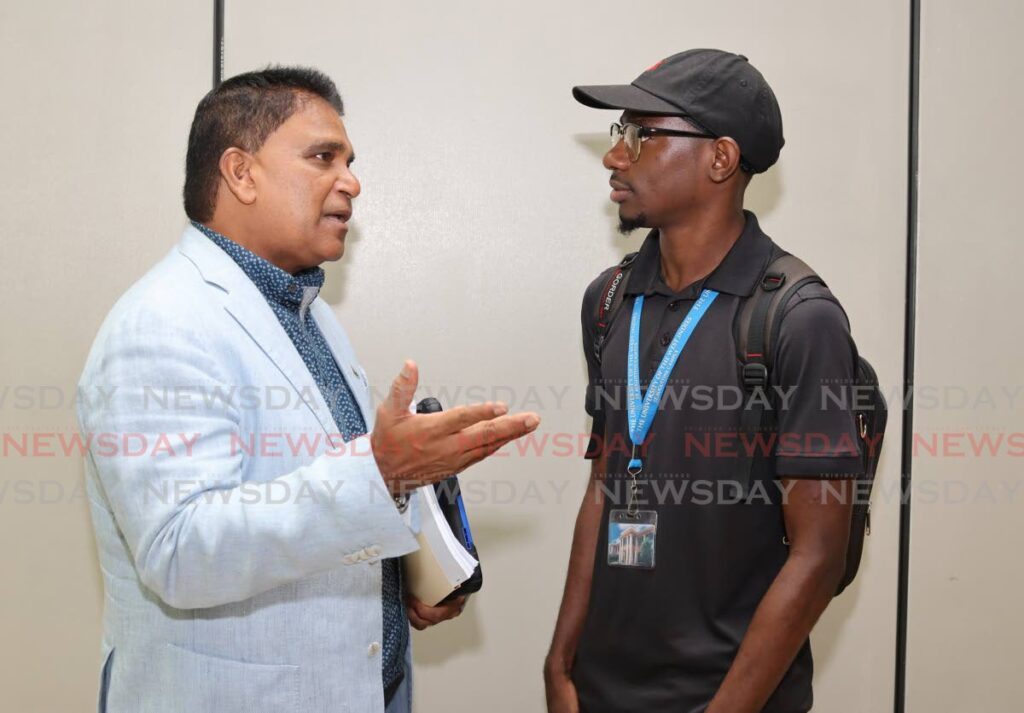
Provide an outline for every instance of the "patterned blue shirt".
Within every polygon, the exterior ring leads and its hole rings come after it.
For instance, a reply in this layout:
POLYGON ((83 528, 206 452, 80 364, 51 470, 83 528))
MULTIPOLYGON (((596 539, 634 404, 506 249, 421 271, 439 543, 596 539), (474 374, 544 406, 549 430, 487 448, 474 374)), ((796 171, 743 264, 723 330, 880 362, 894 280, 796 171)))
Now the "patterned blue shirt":
MULTIPOLYGON (((324 271, 318 267, 310 268, 292 275, 217 232, 193 220, 191 224, 227 253, 247 275, 263 295, 308 368, 330 409, 340 434, 346 442, 367 433, 366 424, 339 367, 308 309, 324 283, 324 271)), ((408 627, 402 599, 399 564, 397 558, 382 561, 382 589, 384 624, 382 648, 383 683, 386 690, 394 687, 404 675, 404 656, 408 641, 408 627)))

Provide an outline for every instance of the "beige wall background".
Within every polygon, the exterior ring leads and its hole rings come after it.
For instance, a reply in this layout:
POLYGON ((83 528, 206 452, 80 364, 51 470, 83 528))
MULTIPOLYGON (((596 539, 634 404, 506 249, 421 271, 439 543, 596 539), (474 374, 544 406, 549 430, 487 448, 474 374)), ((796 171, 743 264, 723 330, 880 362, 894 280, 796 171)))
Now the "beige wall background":
MULTIPOLYGON (((788 142, 778 167, 753 182, 748 201, 774 239, 815 266, 845 305, 860 349, 876 366, 889 394, 902 379, 909 29, 907 4, 879 0, 843 5, 802 0, 657 3, 638 8, 617 2, 373 4, 303 0, 291 3, 227 1, 227 75, 277 62, 314 64, 334 77, 343 93, 362 186, 345 260, 329 266, 325 296, 346 327, 373 382, 383 390, 406 356, 421 363, 422 393, 453 403, 496 397, 543 413, 545 421, 533 451, 512 450, 463 476, 485 572, 485 588, 460 619, 416 636, 417 711, 541 711, 541 665, 559 603, 573 521, 588 467, 566 442, 589 430, 582 406, 585 371, 579 336, 579 299, 588 280, 642 240, 617 236, 600 158, 613 114, 581 108, 569 97, 572 84, 627 81, 659 58, 693 45, 742 51, 766 74, 782 104, 788 142), (462 702, 450 703, 456 684, 467 690, 462 702)), ((73 390, 95 331, 117 296, 175 243, 186 220, 179 202, 186 136, 194 106, 210 84, 212 17, 210 3, 104 3, 6 4, 0 10, 1 88, 8 101, 0 143, 10 169, 0 181, 4 311, 0 315, 0 416, 5 434, 73 432, 73 390)), ((102 595, 77 456, 4 457, 0 497, 0 699, 3 711, 88 711, 95 707, 102 595)), ((953 198, 962 187, 945 167, 949 142, 959 143, 962 164, 1000 156, 996 149, 971 153, 989 134, 945 87, 949 77, 973 77, 1010 45, 986 44, 993 28, 1009 34, 1004 9, 991 0, 975 12, 947 3, 925 25, 922 143, 921 284, 937 307, 930 323, 919 310, 919 376, 965 383, 964 353, 923 347, 946 333, 946 313, 970 322, 968 293, 948 291, 952 265, 970 286, 1012 262, 997 259, 1015 246, 1007 214, 991 219, 984 233, 953 198), (967 230, 1002 242, 954 243, 967 230)), ((955 536, 944 512, 915 508, 909 699, 914 711, 974 711, 946 704, 1012 652, 1004 627, 1019 580, 993 594, 1013 555, 987 546, 1012 541, 1015 509, 957 509, 955 536), (997 651, 964 669, 957 653, 994 643, 997 651), (952 624, 953 614, 969 610, 987 625, 952 624), (952 692, 932 686, 939 673, 952 692)), ((876 501, 866 559, 856 585, 833 604, 815 631, 817 711, 874 713, 892 708, 899 502, 883 496, 876 501)), ((1021 382, 1010 355, 1019 337, 1002 329, 1002 361, 994 353, 976 378, 1021 382)), ((901 419, 892 411, 880 483, 898 486, 901 419)), ((1016 710, 1008 686, 992 685, 988 711, 1016 710)), ((992 200, 992 185, 972 180, 973 206, 992 200)), ((977 319, 972 344, 995 340, 977 319)), ((993 79, 989 115, 1003 102, 993 79)))
POLYGON ((1015 210, 1024 151, 1016 137, 1024 101, 1020 78, 1024 63, 1015 29, 1024 25, 1024 6, 1009 0, 987 0, 966 11, 958 2, 928 2, 922 15, 919 230, 916 377, 923 399, 925 386, 941 392, 937 407, 921 402, 914 415, 914 429, 923 443, 914 459, 907 669, 907 710, 913 713, 932 711, 1020 711, 1024 705, 1024 679, 1019 675, 1020 641, 1024 626, 1020 603, 1024 580, 1019 549, 1024 531, 1020 441, 1008 447, 1008 439, 1024 430, 1024 403, 1011 395, 1024 390, 1019 310, 1024 296, 1019 270, 1024 261, 1024 247, 1015 210), (987 435, 995 450, 974 451, 987 435))
MULTIPOLYGON (((75 433, 74 390, 95 331, 117 297, 171 246, 184 221, 179 200, 187 131, 196 103, 211 82, 211 12, 207 3, 104 1, 95 3, 60 2, 52 3, 6 2, 0 5, 0 93, 4 105, 0 146, 6 168, 0 181, 0 237, 3 246, 0 295, 0 420, 3 434, 75 433)), ((57 452, 47 457, 0 456, 0 710, 32 713, 96 711, 102 589, 84 492, 81 459, 57 452)))

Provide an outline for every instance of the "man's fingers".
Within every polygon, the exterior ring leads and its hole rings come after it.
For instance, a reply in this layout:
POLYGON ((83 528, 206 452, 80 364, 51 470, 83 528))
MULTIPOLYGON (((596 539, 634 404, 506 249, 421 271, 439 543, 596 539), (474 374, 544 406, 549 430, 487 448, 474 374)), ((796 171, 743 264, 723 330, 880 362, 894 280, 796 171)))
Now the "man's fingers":
POLYGON ((410 610, 415 613, 418 618, 424 619, 427 612, 430 608, 417 598, 409 593, 407 596, 407 604, 410 610))
MULTIPOLYGON (((536 413, 507 414, 504 404, 489 403, 458 407, 447 412, 411 416, 407 410, 416 384, 415 364, 407 361, 407 370, 395 382, 375 428, 374 453, 393 493, 392 481, 401 475, 409 476, 411 482, 426 485, 457 473, 468 465, 485 457, 507 443, 536 429, 541 419, 536 413), (470 427, 449 432, 461 423, 470 423, 470 427), (401 414, 409 415, 407 419, 398 421, 401 414), (389 429, 381 428, 384 423, 391 425, 389 429), (393 418, 384 419, 385 411, 393 418)), ((421 609, 418 615, 425 616, 421 609)))
POLYGON ((432 607, 409 595, 407 605, 410 622, 419 629, 435 625, 452 618, 461 612, 461 608, 464 604, 465 596, 452 602, 432 607))
POLYGON ((468 595, 463 595, 454 600, 453 604, 457 607, 457 611, 453 611, 450 618, 460 615, 464 610, 468 599, 468 595))
POLYGON ((407 414, 418 385, 418 368, 413 360, 406 360, 399 375, 393 381, 387 400, 388 408, 397 414, 407 414))
POLYGON ((464 450, 468 450, 498 442, 508 442, 534 431, 540 423, 540 418, 536 413, 528 412, 506 415, 476 424, 465 429, 459 434, 458 438, 464 450))
POLYGON ((510 439, 505 441, 501 441, 481 446, 468 451, 463 454, 458 468, 458 473, 462 471, 492 455, 509 442, 515 439, 510 439))
POLYGON ((418 630, 421 631, 429 627, 431 624, 418 615, 411 606, 407 608, 407 615, 410 622, 413 627, 418 630))
POLYGON ((424 617, 425 611, 428 607, 419 600, 410 594, 407 594, 406 600, 407 608, 407 614, 411 624, 418 630, 423 630, 432 625, 432 623, 424 617))
POLYGON ((435 425, 440 435, 447 435, 460 432, 478 423, 499 417, 507 414, 508 410, 504 403, 485 402, 485 403, 458 406, 448 411, 435 414, 430 414, 430 418, 435 420, 435 425))
POLYGON ((508 443, 535 430, 540 422, 540 416, 531 412, 504 416, 475 425, 459 434, 457 438, 459 447, 462 452, 459 461, 459 472, 488 457, 508 443))

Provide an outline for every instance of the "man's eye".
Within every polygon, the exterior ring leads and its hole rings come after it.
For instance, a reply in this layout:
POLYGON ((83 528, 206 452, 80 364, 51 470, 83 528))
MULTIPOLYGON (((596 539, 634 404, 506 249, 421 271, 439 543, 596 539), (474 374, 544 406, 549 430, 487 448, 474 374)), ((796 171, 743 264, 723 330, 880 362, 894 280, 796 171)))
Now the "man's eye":
POLYGON ((328 162, 328 163, 332 161, 334 157, 334 153, 329 151, 321 152, 315 155, 314 157, 322 161, 328 162))

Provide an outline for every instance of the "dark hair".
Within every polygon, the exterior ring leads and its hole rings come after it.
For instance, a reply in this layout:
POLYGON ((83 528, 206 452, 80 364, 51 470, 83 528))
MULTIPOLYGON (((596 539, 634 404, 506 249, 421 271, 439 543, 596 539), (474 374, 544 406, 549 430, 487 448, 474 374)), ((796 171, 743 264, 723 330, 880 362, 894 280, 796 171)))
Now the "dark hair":
POLYGON ((187 151, 183 194, 185 211, 189 218, 201 222, 211 219, 213 215, 219 177, 219 161, 225 150, 234 146, 252 153, 257 152, 269 135, 288 119, 310 96, 325 99, 339 114, 343 114, 343 102, 333 81, 319 70, 302 67, 268 67, 263 70, 241 74, 228 79, 212 90, 199 102, 190 130, 187 151))

